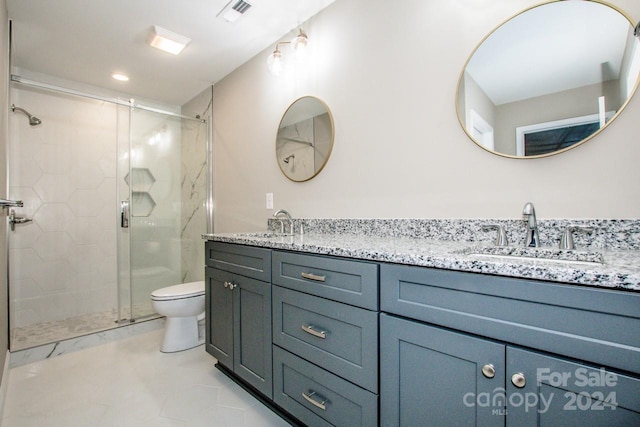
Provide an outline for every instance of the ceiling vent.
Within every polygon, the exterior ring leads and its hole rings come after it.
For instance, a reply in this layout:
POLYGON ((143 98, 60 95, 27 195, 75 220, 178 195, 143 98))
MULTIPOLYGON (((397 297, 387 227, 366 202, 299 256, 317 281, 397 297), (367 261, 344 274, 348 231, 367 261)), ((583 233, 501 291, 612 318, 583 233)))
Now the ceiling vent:
POLYGON ((221 18, 228 22, 233 23, 237 21, 241 17, 248 12, 253 5, 247 1, 243 0, 232 0, 218 13, 217 17, 221 18))

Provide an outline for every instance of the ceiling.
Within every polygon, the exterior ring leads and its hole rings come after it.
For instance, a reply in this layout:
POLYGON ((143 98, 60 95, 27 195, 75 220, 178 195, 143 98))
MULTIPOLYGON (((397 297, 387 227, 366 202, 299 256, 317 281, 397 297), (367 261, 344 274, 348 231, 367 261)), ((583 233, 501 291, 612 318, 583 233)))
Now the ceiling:
POLYGON ((628 19, 614 8, 595 2, 560 1, 533 8, 508 21, 486 39, 474 54, 466 69, 496 106, 537 96, 599 83, 619 77, 627 40, 633 28, 628 19))
POLYGON ((13 31, 13 51, 12 66, 35 73, 41 73, 63 79, 108 89, 139 99, 151 100, 171 105, 183 105, 210 85, 215 83, 334 1, 330 0, 246 0, 253 5, 237 22, 229 23, 215 16, 228 4, 228 0, 6 0, 13 31), (150 47, 146 42, 154 24, 192 39, 190 43, 178 57, 150 47), (115 71, 127 74, 131 79, 127 82, 117 82, 110 76, 115 71))

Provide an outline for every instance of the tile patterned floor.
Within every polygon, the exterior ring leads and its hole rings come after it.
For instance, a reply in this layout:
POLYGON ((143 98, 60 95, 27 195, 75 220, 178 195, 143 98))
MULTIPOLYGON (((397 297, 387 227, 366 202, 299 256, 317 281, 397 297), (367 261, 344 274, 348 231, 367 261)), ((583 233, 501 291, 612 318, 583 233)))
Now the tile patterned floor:
POLYGON ((273 413, 214 367, 215 360, 200 347, 182 352, 166 354, 159 351, 163 330, 156 330, 147 333, 14 368, 9 371, 7 394, 1 426, 6 427, 181 427, 282 427, 290 425, 273 413))
MULTIPOLYGON (((12 328, 10 333, 11 345, 11 350, 15 351, 42 345, 115 328, 119 326, 127 326, 128 322, 119 324, 115 321, 119 318, 116 309, 103 312, 83 315, 65 319, 38 323, 31 325, 22 327, 12 328)), ((157 317, 153 312, 140 310, 135 312, 146 318, 157 317)), ((124 313, 125 316, 129 313, 124 313)))

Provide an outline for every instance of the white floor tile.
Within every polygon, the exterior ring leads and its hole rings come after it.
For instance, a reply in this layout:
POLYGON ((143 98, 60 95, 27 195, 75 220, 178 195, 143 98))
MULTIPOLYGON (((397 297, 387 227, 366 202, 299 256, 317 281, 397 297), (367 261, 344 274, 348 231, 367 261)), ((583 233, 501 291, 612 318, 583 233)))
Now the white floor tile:
POLYGON ((281 427, 289 425, 214 367, 215 359, 206 353, 203 346, 182 352, 167 354, 159 351, 163 330, 157 330, 56 357, 12 368, 9 372, 7 395, 2 420, 2 427, 59 427, 206 427, 281 427))

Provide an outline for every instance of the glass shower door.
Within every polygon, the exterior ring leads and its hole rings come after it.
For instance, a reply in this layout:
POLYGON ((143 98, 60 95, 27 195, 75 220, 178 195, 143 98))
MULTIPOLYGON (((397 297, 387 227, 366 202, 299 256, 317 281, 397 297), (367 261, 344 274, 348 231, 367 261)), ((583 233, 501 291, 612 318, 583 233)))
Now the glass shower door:
POLYGON ((130 299, 132 320, 155 315, 150 299, 150 294, 156 289, 181 283, 181 124, 180 118, 161 113, 135 108, 130 109, 130 130, 129 169, 124 177, 124 185, 128 191, 129 208, 128 229, 124 228, 129 238, 130 299))
POLYGON ((105 102, 12 84, 10 91, 11 102, 39 117, 42 122, 34 127, 22 113, 9 113, 9 198, 23 200, 25 206, 14 208, 14 215, 31 221, 16 223, 9 232, 10 347, 14 351, 111 328, 116 317, 117 248, 116 239, 116 210, 113 203, 116 197, 116 134, 117 118, 115 105, 105 102))

